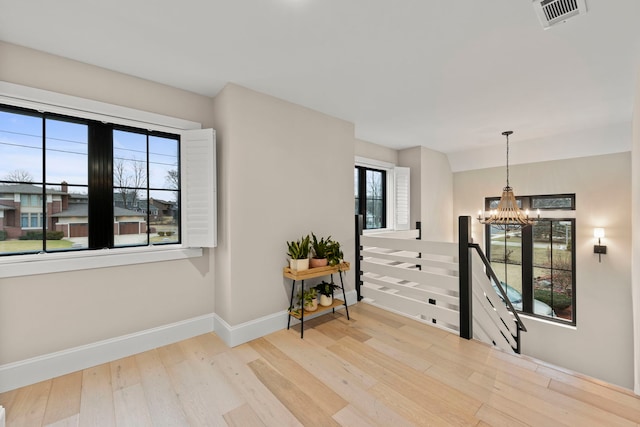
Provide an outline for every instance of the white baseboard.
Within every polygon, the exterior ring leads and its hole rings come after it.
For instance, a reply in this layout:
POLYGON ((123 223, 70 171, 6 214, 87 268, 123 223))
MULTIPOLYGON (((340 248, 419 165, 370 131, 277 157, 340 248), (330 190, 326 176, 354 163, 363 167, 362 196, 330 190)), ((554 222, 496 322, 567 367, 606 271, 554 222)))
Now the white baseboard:
MULTIPOLYGON (((285 310, 237 325, 232 326, 215 314, 209 314, 159 327, 48 354, 0 366, 0 393, 4 392, 109 362, 213 331, 229 346, 233 347, 285 328, 287 324, 287 311, 285 310)), ((356 291, 346 292, 347 305, 352 305, 357 302, 356 291)))
MULTIPOLYGON (((283 329, 287 327, 288 313, 285 309, 284 311, 279 312, 256 319, 240 324, 232 326, 218 316, 214 315, 215 324, 214 329, 217 335, 229 346, 233 347, 283 329)), ((347 305, 351 306, 357 302, 357 295, 355 290, 346 292, 347 305)), ((342 307, 336 307, 336 310, 344 309, 343 305, 342 307)))
POLYGON ((223 319, 214 314, 214 331, 228 346, 233 347, 282 329, 286 328, 287 322, 287 312, 283 311, 256 319, 237 325, 231 326, 223 319))
POLYGON ((0 366, 0 393, 112 361, 213 331, 214 325, 214 314, 209 314, 159 327, 93 343, 0 366))

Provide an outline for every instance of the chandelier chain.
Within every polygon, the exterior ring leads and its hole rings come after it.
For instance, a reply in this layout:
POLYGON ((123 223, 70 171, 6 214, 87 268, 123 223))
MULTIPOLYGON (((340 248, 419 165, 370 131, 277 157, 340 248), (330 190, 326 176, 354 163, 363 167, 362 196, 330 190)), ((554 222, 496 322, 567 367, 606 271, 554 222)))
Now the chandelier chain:
POLYGON ((506 181, 507 187, 510 187, 509 180, 509 136, 507 133, 506 138, 506 181))

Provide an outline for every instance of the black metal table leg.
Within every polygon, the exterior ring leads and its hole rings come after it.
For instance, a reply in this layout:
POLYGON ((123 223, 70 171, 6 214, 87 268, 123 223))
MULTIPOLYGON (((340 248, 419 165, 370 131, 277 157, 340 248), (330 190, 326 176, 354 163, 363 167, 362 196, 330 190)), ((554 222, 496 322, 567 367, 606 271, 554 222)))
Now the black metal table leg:
POLYGON ((301 339, 303 339, 304 327, 304 280, 302 280, 301 283, 301 291, 300 296, 301 294, 301 302, 300 300, 301 309, 300 307, 301 313, 301 339))
POLYGON ((291 310, 293 310, 293 301, 295 286, 296 282, 297 281, 293 280, 291 294, 289 311, 287 329, 288 331, 290 328, 291 314, 291 310))
POLYGON ((347 316, 347 319, 350 320, 349 314, 347 301, 346 299, 346 295, 344 287, 343 279, 342 275, 342 271, 339 271, 339 274, 341 283, 342 293, 343 291, 344 304, 347 316))

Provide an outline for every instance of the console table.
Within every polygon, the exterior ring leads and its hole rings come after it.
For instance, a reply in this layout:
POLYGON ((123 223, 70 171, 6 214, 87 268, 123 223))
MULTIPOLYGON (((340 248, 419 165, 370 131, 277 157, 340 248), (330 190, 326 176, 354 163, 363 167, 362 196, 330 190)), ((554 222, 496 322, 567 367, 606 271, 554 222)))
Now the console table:
POLYGON ((290 328, 291 317, 301 320, 301 338, 303 338, 304 328, 304 318, 310 316, 326 312, 330 310, 335 313, 335 308, 344 305, 346 311, 347 319, 350 320, 344 286, 342 273, 350 269, 350 264, 342 261, 339 265, 313 268, 301 271, 293 270, 288 267, 283 268, 283 277, 293 279, 287 328, 290 328), (333 298, 333 303, 329 306, 318 306, 317 310, 311 312, 304 309, 304 302, 301 302, 301 306, 299 310, 293 311, 294 304, 293 301, 297 282, 301 282, 300 291, 301 296, 304 292, 305 280, 325 276, 331 276, 331 281, 333 284, 333 274, 338 273, 340 278, 340 287, 342 291, 343 300, 333 298))

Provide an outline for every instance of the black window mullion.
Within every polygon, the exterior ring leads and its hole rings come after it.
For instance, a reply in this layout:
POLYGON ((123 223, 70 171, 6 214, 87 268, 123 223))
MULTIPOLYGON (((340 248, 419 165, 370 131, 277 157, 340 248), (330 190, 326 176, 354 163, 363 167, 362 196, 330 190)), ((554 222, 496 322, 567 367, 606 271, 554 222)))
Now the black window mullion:
MULTIPOLYGON (((46 252, 47 248, 46 229, 47 224, 46 187, 46 115, 42 114, 42 119, 42 186, 42 193, 41 191, 42 203, 41 209, 42 217, 42 222, 41 226, 42 234, 42 251, 46 252)), ((29 223, 31 220, 29 217, 29 223)))
MULTIPOLYGON (((575 219, 570 219, 571 227, 571 267, 572 281, 571 285, 572 293, 572 318, 573 324, 577 324, 576 310, 577 312, 576 295, 576 235, 575 219)), ((575 205, 575 199, 571 202, 575 205)))
POLYGON ((522 263, 521 267, 522 281, 522 299, 523 303, 522 310, 524 312, 534 314, 533 308, 533 256, 534 251, 533 236, 533 226, 532 226, 522 228, 521 233, 522 242, 521 246, 522 254, 522 263))
POLYGON ((386 172, 381 172, 382 181, 381 195, 382 199, 382 206, 381 227, 386 229, 387 225, 387 184, 386 186, 387 180, 387 176, 386 172))
POLYGON ((357 167, 358 173, 358 197, 359 205, 358 210, 360 215, 363 215, 364 221, 364 228, 366 228, 366 169, 362 167, 357 167))
POLYGON ((112 160, 113 146, 113 125, 93 122, 89 127, 89 145, 88 149, 89 159, 89 174, 88 178, 89 188, 89 204, 88 208, 89 230, 89 249, 113 248, 114 244, 113 229, 113 164, 112 160), (92 198, 92 195, 100 195, 92 198))
POLYGON ((151 200, 150 191, 150 149, 149 140, 150 136, 148 133, 146 136, 146 184, 146 197, 147 203, 145 211, 146 211, 146 227, 147 243, 151 245, 151 240, 150 231, 151 227, 150 222, 150 213, 151 207, 150 198, 151 200))

